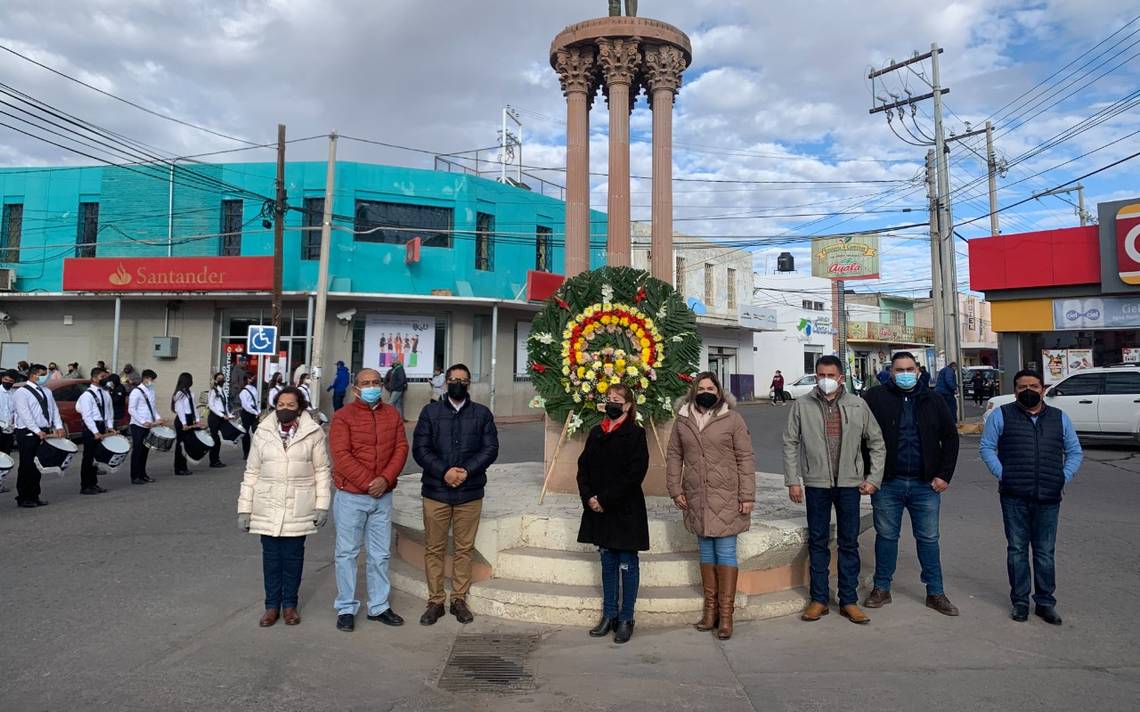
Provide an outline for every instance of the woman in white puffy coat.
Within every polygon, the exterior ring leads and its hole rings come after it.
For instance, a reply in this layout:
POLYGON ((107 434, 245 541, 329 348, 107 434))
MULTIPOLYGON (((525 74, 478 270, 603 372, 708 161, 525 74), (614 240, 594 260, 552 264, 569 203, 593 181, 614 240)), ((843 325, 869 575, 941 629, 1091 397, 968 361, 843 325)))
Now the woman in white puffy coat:
POLYGON ((287 625, 299 624, 298 594, 303 568, 305 538, 327 522, 331 498, 331 474, 325 432, 306 411, 308 404, 298 388, 286 387, 278 396, 274 415, 263 419, 254 434, 238 501, 239 528, 243 531, 261 536, 265 593, 265 612, 259 621, 262 627, 273 626, 281 615, 287 625))

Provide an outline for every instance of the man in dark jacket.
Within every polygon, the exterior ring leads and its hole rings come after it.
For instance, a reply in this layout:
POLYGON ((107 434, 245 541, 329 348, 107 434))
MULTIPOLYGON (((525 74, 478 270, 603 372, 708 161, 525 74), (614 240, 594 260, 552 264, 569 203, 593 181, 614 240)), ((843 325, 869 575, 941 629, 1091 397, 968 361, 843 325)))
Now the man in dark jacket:
POLYGON ((337 361, 336 366, 336 374, 332 384, 325 390, 333 392, 333 405, 334 411, 342 408, 344 404, 344 399, 350 383, 350 373, 343 361, 337 361))
POLYGON ((384 380, 384 386, 389 392, 389 404, 396 408, 402 419, 404 414, 404 409, 403 400, 407 386, 407 376, 401 361, 397 361, 386 374, 384 380))
POLYGON ((927 595, 925 605, 949 617, 960 614, 944 593, 939 547, 939 518, 941 493, 947 490, 955 469, 959 445, 957 429, 943 400, 919 384, 919 369, 912 353, 896 352, 891 360, 891 379, 881 387, 870 390, 864 396, 882 431, 886 446, 886 461, 882 486, 872 497, 876 535, 874 588, 863 604, 868 608, 879 608, 891 602, 891 583, 897 563, 899 538, 904 510, 909 513, 927 595))
POLYGON ((461 623, 471 623, 473 616, 465 601, 470 586, 472 554, 480 520, 487 468, 497 460, 498 438, 493 416, 489 409, 470 400, 468 393, 471 378, 469 369, 464 364, 455 364, 446 373, 447 395, 442 400, 430 402, 421 412, 413 435, 413 457, 423 469, 422 480, 423 511, 425 530, 425 569, 429 594, 427 608, 420 620, 421 625, 433 625, 444 613, 444 562, 450 530, 455 535, 450 613, 461 623))
POLYGON ((1055 607, 1055 545, 1060 503, 1065 485, 1074 478, 1083 460, 1083 455, 1076 431, 1067 414, 1043 402, 1044 385, 1041 373, 1024 369, 1014 376, 1015 401, 991 412, 984 429, 980 446, 981 459, 998 481, 1007 546, 1007 567, 1011 591, 1012 619, 1019 622, 1027 621, 1030 589, 1029 550, 1032 546, 1035 614, 1050 624, 1060 625, 1062 620, 1055 607))
POLYGON ((957 397, 958 387, 957 372, 958 368, 956 362, 952 362, 939 371, 936 379, 935 390, 945 402, 947 407, 950 411, 955 423, 957 422, 958 412, 958 406, 957 397))

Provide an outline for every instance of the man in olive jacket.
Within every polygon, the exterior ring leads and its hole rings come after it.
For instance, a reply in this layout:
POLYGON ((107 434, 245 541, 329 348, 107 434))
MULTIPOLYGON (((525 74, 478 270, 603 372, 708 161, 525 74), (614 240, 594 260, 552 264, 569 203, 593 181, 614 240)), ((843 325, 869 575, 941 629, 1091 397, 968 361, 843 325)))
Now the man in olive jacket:
POLYGON ((427 607, 420 620, 421 625, 433 625, 444 614, 444 567, 449 531, 454 534, 454 553, 450 612, 461 623, 471 623, 473 616, 465 601, 470 586, 471 559, 480 520, 487 470, 496 460, 498 452, 498 438, 493 416, 489 409, 469 399, 470 371, 464 364, 455 364, 446 373, 447 395, 440 400, 430 402, 421 412, 413 435, 413 458, 423 468, 422 491, 425 532, 425 570, 429 594, 427 607))
POLYGON ((785 483, 791 500, 798 504, 806 500, 809 538, 811 601, 800 618, 806 621, 816 621, 829 612, 829 582, 831 509, 835 508, 838 558, 838 595, 841 615, 856 623, 863 624, 870 621, 857 604, 857 587, 860 564, 858 545, 861 494, 871 495, 881 486, 886 449, 879 426, 863 399, 845 392, 843 364, 837 357, 829 355, 820 358, 816 365, 817 387, 806 397, 794 401, 784 438, 785 483), (869 452, 870 469, 864 470, 863 448, 869 452))

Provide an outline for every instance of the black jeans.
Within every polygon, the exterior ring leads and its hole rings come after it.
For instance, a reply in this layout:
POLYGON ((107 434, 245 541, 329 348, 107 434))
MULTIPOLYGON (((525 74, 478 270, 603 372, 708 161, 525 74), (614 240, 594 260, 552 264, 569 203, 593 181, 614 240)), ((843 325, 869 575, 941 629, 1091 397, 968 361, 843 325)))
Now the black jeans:
POLYGON ((243 409, 240 414, 242 424, 245 429, 245 433, 242 438, 243 459, 247 460, 251 445, 251 438, 258 424, 258 420, 257 416, 248 412, 243 409))
POLYGON ((149 451, 145 444, 145 439, 149 433, 149 429, 132 424, 130 428, 132 444, 130 470, 130 476, 132 481, 145 478, 147 476, 146 469, 149 451))
POLYGON ((0 432, 0 451, 10 456, 15 446, 15 437, 14 433, 6 433, 0 432))
POLYGON ((860 565, 858 542, 860 522, 860 494, 857 487, 840 487, 826 488, 804 487, 809 534, 810 588, 811 600, 826 605, 830 602, 829 583, 831 510, 835 508, 836 520, 838 567, 838 599, 841 606, 857 603, 857 588, 860 565))
POLYGON ((299 588, 302 578, 306 537, 276 537, 261 535, 265 596, 265 606, 266 610, 282 608, 296 608, 298 604, 299 588))
POLYGON ((189 471, 188 463, 183 446, 184 439, 192 432, 182 423, 181 419, 176 419, 174 424, 176 432, 176 440, 174 448, 174 469, 176 473, 189 471))
POLYGON ((1032 548, 1032 567, 1033 599, 1036 604, 1045 607, 1055 607, 1055 547, 1060 503, 1041 503, 1037 501, 1002 495, 1001 500, 1003 520, 1007 541, 1007 565, 1012 604, 1028 606, 1031 580, 1029 554, 1032 548))
POLYGON ((17 502, 34 502, 39 499, 41 492, 40 482, 41 474, 33 462, 41 443, 40 437, 29 429, 17 429, 14 433, 19 451, 20 458, 17 477, 17 502))
POLYGON ((89 488, 98 486, 98 472, 95 465, 94 458, 98 441, 93 433, 85 427, 82 433, 82 437, 83 449, 81 463, 80 478, 81 489, 89 488))
POLYGON ((214 440, 214 444, 209 451, 209 461, 211 465, 220 464, 220 454, 221 440, 220 429, 224 419, 211 412, 210 412, 207 419, 207 423, 209 431, 214 440))
POLYGON ((342 408, 344 404, 345 392, 343 391, 333 391, 333 401, 334 411, 342 408))

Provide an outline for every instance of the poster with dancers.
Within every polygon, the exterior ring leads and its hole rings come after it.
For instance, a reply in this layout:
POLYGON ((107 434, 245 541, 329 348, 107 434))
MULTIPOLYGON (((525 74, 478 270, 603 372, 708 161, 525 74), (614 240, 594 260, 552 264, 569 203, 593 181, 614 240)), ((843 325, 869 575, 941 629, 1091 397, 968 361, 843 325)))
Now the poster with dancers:
POLYGON ((396 362, 402 362, 408 378, 430 378, 433 374, 436 327, 434 318, 414 318, 384 315, 368 315, 365 324, 363 366, 377 369, 384 375, 396 362))

